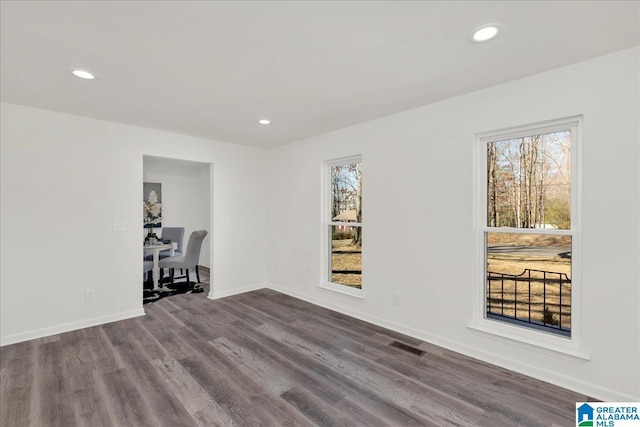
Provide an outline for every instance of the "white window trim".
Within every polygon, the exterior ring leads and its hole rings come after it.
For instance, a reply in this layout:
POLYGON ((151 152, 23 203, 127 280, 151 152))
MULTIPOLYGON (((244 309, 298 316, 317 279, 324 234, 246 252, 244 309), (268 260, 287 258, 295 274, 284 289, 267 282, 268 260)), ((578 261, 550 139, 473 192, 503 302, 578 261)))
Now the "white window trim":
POLYGON ((566 118, 477 134, 474 139, 474 238, 473 298, 472 321, 466 326, 472 330, 477 331, 502 341, 522 343, 579 359, 589 360, 590 356, 581 346, 581 295, 582 291, 581 280, 581 185, 582 181, 581 168, 582 116, 574 116, 566 118), (486 306, 485 294, 486 290, 485 234, 487 232, 562 234, 572 236, 572 280, 571 337, 566 337, 547 332, 486 318, 485 314, 486 306), (571 152, 571 230, 496 228, 487 227, 486 218, 486 165, 487 159, 486 144, 490 142, 525 136, 549 133, 568 129, 572 131, 571 152))
POLYGON ((340 222, 332 221, 329 208, 331 203, 330 168, 334 166, 345 164, 362 162, 362 155, 354 155, 322 162, 322 189, 320 238, 321 246, 321 264, 320 269, 321 273, 320 282, 317 287, 327 290, 346 295, 360 299, 364 299, 365 294, 363 289, 354 288, 344 285, 334 283, 330 281, 329 272, 329 263, 330 243, 328 231, 328 227, 332 225, 358 226, 363 227, 363 222, 340 222))

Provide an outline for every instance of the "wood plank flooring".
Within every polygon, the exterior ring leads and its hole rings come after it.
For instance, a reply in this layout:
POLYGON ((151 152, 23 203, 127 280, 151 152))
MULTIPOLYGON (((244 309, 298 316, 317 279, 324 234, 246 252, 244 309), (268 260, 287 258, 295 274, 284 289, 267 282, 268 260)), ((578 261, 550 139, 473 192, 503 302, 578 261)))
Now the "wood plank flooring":
POLYGON ((574 426, 575 401, 590 400, 585 396, 509 371, 266 289, 213 301, 206 298, 206 294, 176 295, 145 306, 146 316, 94 327, 0 348, 0 426, 7 426, 331 426, 574 426), (419 356, 389 345, 395 340, 420 348, 426 354, 419 356))

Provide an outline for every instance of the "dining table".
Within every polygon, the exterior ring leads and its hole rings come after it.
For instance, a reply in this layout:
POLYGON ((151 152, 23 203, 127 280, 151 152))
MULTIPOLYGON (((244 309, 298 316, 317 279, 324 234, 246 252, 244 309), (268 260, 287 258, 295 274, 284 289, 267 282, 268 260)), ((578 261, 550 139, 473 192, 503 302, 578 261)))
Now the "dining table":
POLYGON ((153 267, 152 271, 153 285, 153 289, 155 290, 159 289, 160 278, 159 257, 160 252, 164 250, 169 250, 171 256, 175 256, 175 251, 177 248, 177 242, 167 243, 144 244, 144 255, 153 254, 153 267))

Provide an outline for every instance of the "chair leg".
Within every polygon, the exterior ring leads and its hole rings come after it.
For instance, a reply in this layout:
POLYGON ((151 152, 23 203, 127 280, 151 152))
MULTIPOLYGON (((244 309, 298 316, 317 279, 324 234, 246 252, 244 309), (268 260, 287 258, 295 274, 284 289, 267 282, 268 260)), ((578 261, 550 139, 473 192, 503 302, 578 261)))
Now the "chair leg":
POLYGON ((170 282, 172 286, 174 283, 174 276, 175 270, 176 269, 172 268, 170 270, 170 282))
POLYGON ((186 269, 186 282, 187 286, 190 286, 190 280, 189 269, 186 269))
POLYGON ((198 265, 196 265, 195 268, 196 275, 197 281, 197 283, 200 283, 199 272, 198 265))

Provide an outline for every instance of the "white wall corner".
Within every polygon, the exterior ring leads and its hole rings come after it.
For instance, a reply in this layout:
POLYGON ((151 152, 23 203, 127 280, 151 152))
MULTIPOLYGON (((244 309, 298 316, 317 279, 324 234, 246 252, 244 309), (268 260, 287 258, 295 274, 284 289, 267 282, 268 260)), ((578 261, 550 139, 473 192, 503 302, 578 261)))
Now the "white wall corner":
POLYGON ((264 282, 238 288, 228 289, 216 291, 216 286, 211 285, 210 291, 207 298, 214 300, 245 293, 269 287, 267 283, 264 282))
POLYGON ((21 342, 45 337, 72 331, 95 326, 145 315, 146 314, 143 308, 136 309, 109 315, 91 318, 76 322, 71 322, 45 328, 0 337, 0 346, 10 345, 21 342))

